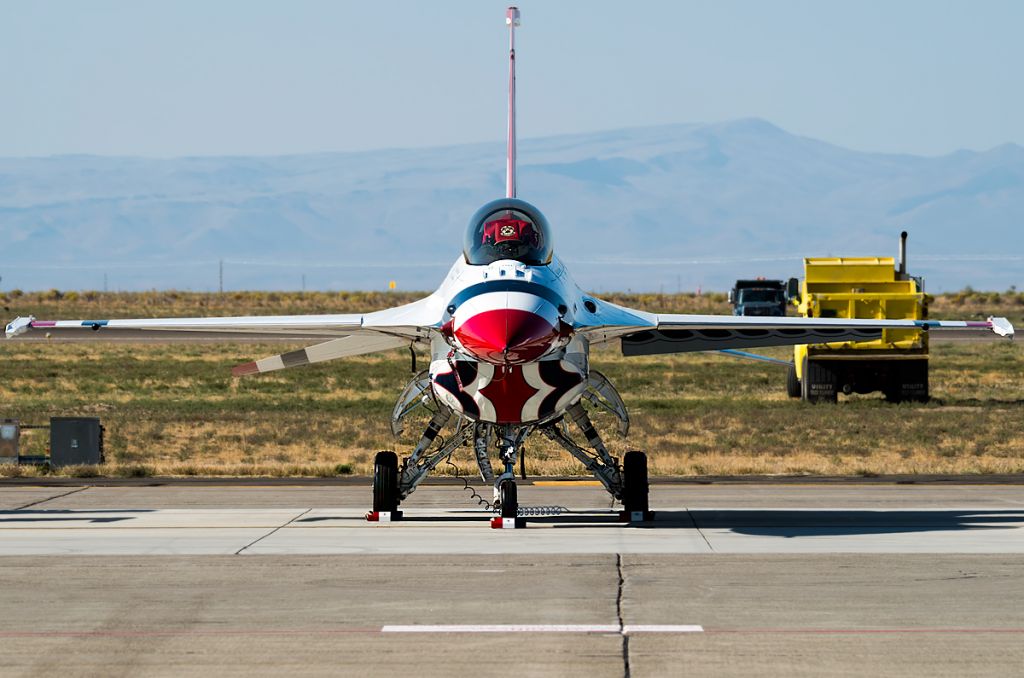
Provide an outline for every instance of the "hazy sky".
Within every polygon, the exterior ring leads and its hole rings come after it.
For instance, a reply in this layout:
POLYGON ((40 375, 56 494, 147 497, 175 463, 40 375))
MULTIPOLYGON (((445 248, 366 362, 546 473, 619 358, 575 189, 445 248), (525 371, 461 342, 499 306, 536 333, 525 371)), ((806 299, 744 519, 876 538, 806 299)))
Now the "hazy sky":
MULTIPOLYGON (((0 0, 0 156, 84 153, 129 155, 268 154, 440 145, 501 139, 504 133, 506 34, 503 3, 483 0, 437 1, 100 1, 0 0)), ((711 122, 749 116, 763 117, 793 132, 864 150, 940 154, 961 148, 983 149, 1005 142, 1024 143, 1024 1, 736 2, 522 0, 523 26, 517 34, 521 137, 678 122, 711 122)))

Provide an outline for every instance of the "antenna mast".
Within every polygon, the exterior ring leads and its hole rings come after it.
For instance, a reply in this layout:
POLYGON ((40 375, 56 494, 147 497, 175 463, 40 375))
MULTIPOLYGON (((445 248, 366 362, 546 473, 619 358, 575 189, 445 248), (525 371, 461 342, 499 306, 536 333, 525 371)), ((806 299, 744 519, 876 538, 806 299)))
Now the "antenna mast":
POLYGON ((515 28, 520 25, 520 12, 517 7, 512 6, 507 9, 506 18, 506 24, 509 28, 509 84, 508 117, 506 198, 516 198, 516 163, 515 159, 516 149, 515 96, 515 45, 514 40, 515 28))

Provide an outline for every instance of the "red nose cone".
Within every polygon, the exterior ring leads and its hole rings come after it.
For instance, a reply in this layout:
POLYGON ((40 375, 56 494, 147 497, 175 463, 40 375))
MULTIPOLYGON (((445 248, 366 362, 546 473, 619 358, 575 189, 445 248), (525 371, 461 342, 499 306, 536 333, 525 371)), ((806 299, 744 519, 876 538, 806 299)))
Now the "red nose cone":
POLYGON ((558 337, 557 330, 544 318, 532 312, 515 309, 495 309, 478 313, 467 319, 455 331, 455 335, 462 346, 480 360, 495 364, 517 364, 533 361, 544 355, 558 337))

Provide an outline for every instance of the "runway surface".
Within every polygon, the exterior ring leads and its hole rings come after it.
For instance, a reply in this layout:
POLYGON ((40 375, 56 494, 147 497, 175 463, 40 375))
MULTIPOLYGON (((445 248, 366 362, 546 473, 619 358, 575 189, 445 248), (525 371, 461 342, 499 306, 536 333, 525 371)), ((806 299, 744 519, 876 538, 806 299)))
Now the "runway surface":
POLYGON ((659 675, 1022 675, 1024 662, 1024 486, 1020 485, 654 485, 655 521, 623 526, 602 488, 583 484, 541 484, 521 486, 522 505, 560 509, 560 514, 535 517, 524 530, 492 530, 460 485, 424 486, 404 505, 406 520, 377 526, 362 519, 370 488, 357 486, 215 485, 0 487, 0 663, 3 675, 270 675, 510 675, 650 676, 659 675))

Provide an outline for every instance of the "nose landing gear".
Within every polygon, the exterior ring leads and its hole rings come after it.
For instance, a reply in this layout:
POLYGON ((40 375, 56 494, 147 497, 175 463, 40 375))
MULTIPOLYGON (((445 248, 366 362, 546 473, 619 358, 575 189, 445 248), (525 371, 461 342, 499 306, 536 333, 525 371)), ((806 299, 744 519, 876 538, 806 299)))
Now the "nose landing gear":
POLYGON ((525 520, 518 516, 517 487, 514 478, 506 478, 502 477, 496 487, 497 498, 496 505, 499 514, 491 519, 491 527, 497 529, 521 528, 525 527, 525 520))
POLYGON ((525 520, 518 516, 519 511, 517 491, 517 486, 515 480, 515 466, 520 446, 526 431, 521 429, 516 436, 508 426, 501 429, 500 456, 503 463, 504 471, 498 479, 495 485, 495 507, 499 514, 491 519, 491 527, 497 529, 521 528, 525 526, 525 520))

